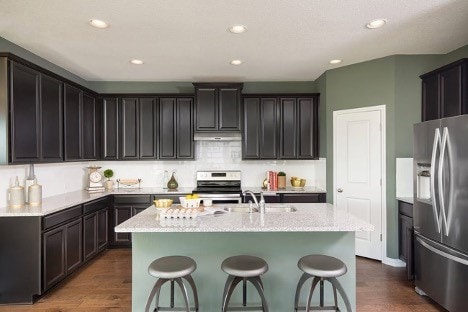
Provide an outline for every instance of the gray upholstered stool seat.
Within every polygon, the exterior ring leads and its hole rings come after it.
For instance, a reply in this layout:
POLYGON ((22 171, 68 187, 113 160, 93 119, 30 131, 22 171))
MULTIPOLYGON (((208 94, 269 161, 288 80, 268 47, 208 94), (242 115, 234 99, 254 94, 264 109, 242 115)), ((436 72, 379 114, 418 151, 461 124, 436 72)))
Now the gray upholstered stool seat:
POLYGON ((340 260, 331 256, 321 255, 309 255, 301 258, 298 262, 298 267, 304 272, 299 281, 296 289, 295 300, 295 311, 304 310, 307 312, 314 309, 318 310, 333 309, 336 311, 340 311, 337 302, 337 291, 339 292, 345 304, 347 311, 351 312, 352 310, 349 300, 342 286, 336 278, 343 275, 347 272, 347 266, 340 260), (332 285, 334 297, 334 306, 328 307, 324 306, 324 281, 329 281, 332 285), (299 299, 302 286, 309 278, 313 278, 307 301, 306 306, 299 306, 299 299), (318 283, 320 283, 320 305, 312 307, 310 306, 312 297, 314 290, 318 283))
POLYGON ((264 294, 264 288, 260 276, 268 271, 268 264, 261 258, 248 255, 240 255, 227 258, 222 262, 221 269, 229 275, 225 285, 223 296, 222 311, 227 312, 230 298, 236 286, 242 281, 243 283, 243 300, 242 307, 230 307, 229 310, 239 310, 248 309, 249 311, 258 310, 268 312, 268 306, 264 294), (250 281, 254 286, 258 292, 262 301, 262 305, 258 307, 250 307, 246 308, 247 304, 247 281, 250 281))
POLYGON ((154 297, 156 296, 155 303, 155 307, 154 311, 198 311, 198 298, 196 286, 191 275, 196 269, 196 264, 194 260, 185 256, 167 256, 155 260, 148 266, 148 271, 151 276, 158 278, 148 298, 145 311, 149 312, 150 307, 154 297), (170 283, 170 307, 159 307, 159 296, 162 285, 169 281, 170 283), (185 308, 175 307, 174 302, 174 282, 177 283, 181 290, 185 304, 185 308), (184 279, 188 282, 192 289, 194 300, 194 308, 190 307, 188 293, 182 279, 184 279))

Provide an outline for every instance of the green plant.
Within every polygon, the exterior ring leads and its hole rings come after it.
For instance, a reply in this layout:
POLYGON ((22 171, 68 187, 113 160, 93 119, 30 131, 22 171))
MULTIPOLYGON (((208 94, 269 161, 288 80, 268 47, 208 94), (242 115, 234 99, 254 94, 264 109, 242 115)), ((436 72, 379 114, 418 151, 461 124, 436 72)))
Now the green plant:
POLYGON ((110 169, 106 169, 103 173, 104 177, 108 179, 109 180, 114 176, 114 172, 110 169))
POLYGON ((286 173, 281 171, 279 173, 278 171, 278 176, 286 176, 286 173))

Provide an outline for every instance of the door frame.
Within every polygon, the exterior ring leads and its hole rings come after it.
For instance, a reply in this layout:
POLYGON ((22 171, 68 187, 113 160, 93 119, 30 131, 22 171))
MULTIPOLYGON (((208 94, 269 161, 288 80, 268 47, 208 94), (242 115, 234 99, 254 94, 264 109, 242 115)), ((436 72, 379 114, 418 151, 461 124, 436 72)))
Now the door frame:
POLYGON ((375 106, 365 107, 333 111, 333 205, 337 196, 336 186, 337 174, 336 170, 337 164, 336 146, 337 138, 337 131, 336 127, 337 123, 337 119, 339 115, 377 111, 380 111, 381 123, 380 129, 381 137, 381 187, 381 196, 382 200, 381 211, 382 238, 381 251, 381 263, 387 263, 387 222, 386 185, 386 105, 379 105, 375 106))

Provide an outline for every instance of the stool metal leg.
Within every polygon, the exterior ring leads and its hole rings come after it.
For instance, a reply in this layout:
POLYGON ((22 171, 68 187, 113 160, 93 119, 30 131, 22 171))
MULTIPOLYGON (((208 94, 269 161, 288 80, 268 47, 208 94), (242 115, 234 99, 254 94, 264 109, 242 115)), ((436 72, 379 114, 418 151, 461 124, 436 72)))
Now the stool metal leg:
POLYGON ((227 311, 228 304, 231 296, 237 284, 243 280, 243 278, 239 277, 234 277, 234 275, 232 279, 228 278, 228 280, 226 281, 224 297, 223 300, 222 311, 225 312, 227 311))
POLYGON ((255 287, 261 298, 262 302, 262 306, 263 312, 269 312, 268 306, 264 293, 261 280, 259 276, 254 277, 248 278, 248 279, 255 287))
POLYGON ((312 281, 312 283, 309 294, 307 300, 306 308, 306 312, 309 312, 310 310, 310 306, 312 297, 314 290, 318 283, 319 283, 320 279, 319 277, 314 277, 312 281))
POLYGON ((336 308, 337 311, 340 311, 338 307, 337 295, 337 291, 335 286, 332 284, 334 299, 334 304, 336 308))
POLYGON ((296 312, 298 310, 298 306, 299 302, 300 294, 303 284, 312 276, 306 273, 303 273, 297 285, 295 296, 295 303, 294 307, 296 312))
POLYGON ((156 303, 156 309, 158 305, 159 296, 159 292, 162 285, 168 281, 169 281, 168 279, 164 279, 160 278, 161 279, 158 279, 153 288, 148 298, 147 303, 145 308, 145 312, 149 312, 150 307, 152 300, 157 292, 158 296, 156 303))
MULTIPOLYGON (((182 280, 182 278, 177 278, 173 280, 179 285, 179 286, 182 292, 185 303, 187 310, 187 312, 190 312, 190 308, 188 295, 187 290, 182 280)), ((170 307, 173 308, 173 306, 170 307)))
POLYGON ((191 275, 187 275, 187 276, 182 277, 185 278, 189 284, 191 286, 194 298, 195 307, 195 311, 197 311, 198 312, 199 308, 199 306, 197 290, 195 283, 191 275))
POLYGON ((337 289, 341 296, 345 304, 346 308, 348 312, 352 312, 351 306, 348 298, 343 288, 339 282, 335 277, 330 277, 332 278, 327 278, 333 286, 337 289))

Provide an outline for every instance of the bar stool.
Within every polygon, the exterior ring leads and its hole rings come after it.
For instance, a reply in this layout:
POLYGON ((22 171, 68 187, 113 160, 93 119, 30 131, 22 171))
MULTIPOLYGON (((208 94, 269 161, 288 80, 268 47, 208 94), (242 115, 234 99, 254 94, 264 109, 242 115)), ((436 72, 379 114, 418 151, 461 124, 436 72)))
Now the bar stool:
POLYGON ((336 277, 344 275, 347 271, 346 265, 340 260, 331 256, 321 255, 308 255, 301 258, 298 262, 298 267, 304 272, 299 281, 296 289, 295 298, 295 311, 304 310, 308 312, 315 307, 317 310, 334 309, 339 312, 340 310, 337 303, 337 289, 340 294, 344 302, 348 312, 352 312, 351 306, 348 298, 343 288, 336 277), (324 307, 324 281, 328 281, 332 284, 334 296, 334 306, 328 307, 324 307), (308 278, 313 278, 313 279, 307 300, 307 306, 298 306, 299 299, 302 286, 308 278), (320 306, 310 306, 313 293, 315 288, 320 281, 320 306))
POLYGON ((223 294, 222 312, 227 312, 229 302, 232 294, 236 286, 242 281, 243 283, 243 307, 229 307, 230 311, 236 310, 236 311, 248 309, 249 311, 256 310, 260 310, 265 312, 269 311, 267 303, 264 294, 264 288, 260 276, 268 271, 268 265, 265 260, 258 257, 247 255, 240 255, 227 258, 222 262, 221 269, 229 275, 226 282, 223 294), (259 294, 262 301, 262 306, 256 307, 250 307, 246 308, 247 302, 247 281, 250 281, 255 287, 259 294))
POLYGON ((153 299, 156 296, 154 311, 198 311, 199 308, 197 290, 193 279, 190 274, 196 270, 196 263, 192 258, 184 256, 167 256, 155 260, 148 266, 148 271, 151 276, 158 278, 148 298, 145 311, 149 312, 150 306, 153 299), (170 280, 170 307, 159 307, 159 298, 161 286, 170 280), (177 307, 174 306, 174 281, 178 284, 182 292, 185 303, 185 308, 177 307), (189 302, 189 298, 186 287, 183 282, 182 277, 188 282, 192 289, 195 304, 194 307, 190 307, 189 302))

